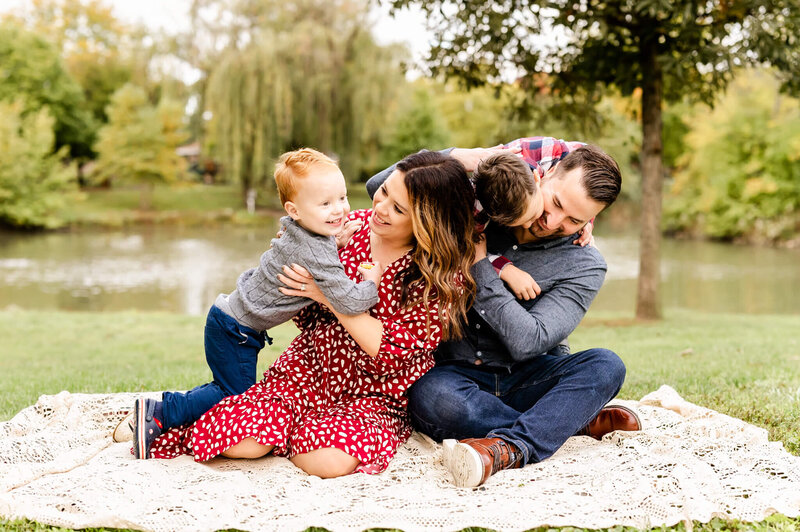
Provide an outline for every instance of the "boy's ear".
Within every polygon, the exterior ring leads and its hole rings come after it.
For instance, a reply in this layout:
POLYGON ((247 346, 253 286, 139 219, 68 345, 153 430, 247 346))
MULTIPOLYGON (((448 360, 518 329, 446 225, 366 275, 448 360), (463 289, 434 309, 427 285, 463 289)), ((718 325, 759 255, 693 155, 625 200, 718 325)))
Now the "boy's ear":
POLYGON ((292 219, 296 221, 300 219, 300 215, 295 204, 290 201, 284 202, 284 208, 287 213, 292 219))
POLYGON ((534 179, 535 182, 538 186, 541 182, 541 176, 540 171, 541 170, 537 169, 532 172, 534 179))

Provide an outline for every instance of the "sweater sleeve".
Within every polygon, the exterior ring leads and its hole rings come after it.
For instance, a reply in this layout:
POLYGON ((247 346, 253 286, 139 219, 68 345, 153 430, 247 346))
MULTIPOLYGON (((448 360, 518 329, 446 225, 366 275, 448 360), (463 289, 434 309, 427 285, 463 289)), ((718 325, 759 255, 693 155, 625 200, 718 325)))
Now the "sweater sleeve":
POLYGON ((570 277, 562 279, 549 290, 537 297, 530 309, 526 309, 505 286, 487 258, 476 263, 471 270, 478 287, 473 308, 497 335, 514 361, 524 361, 547 351, 565 338, 577 327, 603 283, 606 270, 605 262, 601 260, 589 262, 579 270, 570 271, 570 277))
POLYGON ((335 244, 332 240, 324 241, 319 240, 307 250, 305 262, 317 285, 336 311, 348 315, 355 315, 366 311, 375 305, 378 301, 378 289, 374 282, 370 281, 357 282, 348 277, 339 259, 335 244))

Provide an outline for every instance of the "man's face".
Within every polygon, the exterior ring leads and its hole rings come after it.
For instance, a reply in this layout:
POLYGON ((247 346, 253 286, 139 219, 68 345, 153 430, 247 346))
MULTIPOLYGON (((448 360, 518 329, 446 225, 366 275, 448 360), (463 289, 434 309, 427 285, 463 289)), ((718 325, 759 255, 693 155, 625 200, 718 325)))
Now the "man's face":
POLYGON ((543 177, 540 184, 540 191, 544 204, 542 216, 523 232, 520 240, 525 241, 562 237, 576 233, 589 221, 602 211, 605 205, 590 198, 581 183, 582 169, 577 167, 558 178, 555 167, 543 177))

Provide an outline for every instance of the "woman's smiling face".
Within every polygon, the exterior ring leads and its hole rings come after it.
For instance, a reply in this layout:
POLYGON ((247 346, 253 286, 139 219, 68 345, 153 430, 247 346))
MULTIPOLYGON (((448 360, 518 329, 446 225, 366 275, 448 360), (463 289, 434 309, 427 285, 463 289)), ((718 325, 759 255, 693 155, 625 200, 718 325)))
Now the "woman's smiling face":
POLYGON ((405 185, 403 172, 395 170, 386 180, 376 193, 373 199, 373 213, 369 221, 372 232, 379 236, 400 242, 405 242, 410 244, 413 240, 413 233, 411 217, 411 207, 407 190, 405 185))

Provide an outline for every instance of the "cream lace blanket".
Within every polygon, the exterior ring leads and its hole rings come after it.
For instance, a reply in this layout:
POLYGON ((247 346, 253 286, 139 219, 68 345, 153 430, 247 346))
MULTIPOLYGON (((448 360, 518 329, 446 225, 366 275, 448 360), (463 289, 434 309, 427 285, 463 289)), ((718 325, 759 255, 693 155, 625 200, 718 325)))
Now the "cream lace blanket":
POLYGON ((416 433, 381 475, 356 474, 330 481, 307 476, 285 459, 272 457, 250 461, 216 459, 201 465, 190 459, 134 461, 128 443, 113 443, 110 434, 116 423, 132 405, 134 394, 92 395, 63 393, 41 397, 39 401, 0 426, 0 517, 33 519, 46 524, 76 528, 105 526, 153 530, 302 530, 313 525, 336 531, 384 527, 417 530, 455 530, 472 526, 504 531, 523 530, 546 525, 597 528, 623 525, 644 528, 694 520, 705 522, 716 516, 756 522, 775 512, 794 517, 800 513, 800 458, 788 454, 780 443, 769 442, 765 430, 685 401, 666 385, 638 402, 622 401, 640 412, 646 428, 639 433, 613 433, 600 442, 586 437, 572 437, 556 455, 542 463, 500 473, 476 490, 454 488, 441 464, 441 447, 416 433))

